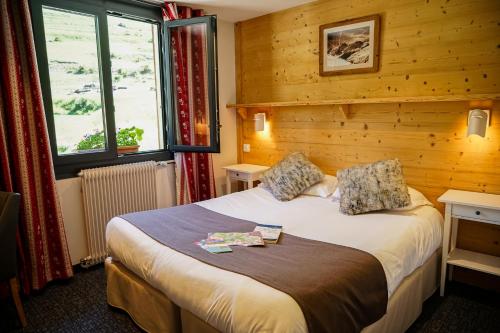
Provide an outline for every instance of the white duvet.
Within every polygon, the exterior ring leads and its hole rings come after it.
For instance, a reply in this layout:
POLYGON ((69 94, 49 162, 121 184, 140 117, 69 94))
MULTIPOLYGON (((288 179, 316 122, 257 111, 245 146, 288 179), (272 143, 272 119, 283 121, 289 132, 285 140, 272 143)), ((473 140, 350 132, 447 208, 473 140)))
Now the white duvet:
MULTIPOLYGON (((177 252, 157 242, 123 219, 115 217, 108 224, 106 234, 108 247, 114 260, 119 261, 178 305, 188 310, 214 327, 224 332, 308 332, 305 320, 298 304, 288 295, 245 276, 219 269, 177 252)), ((283 225, 283 232, 305 238, 348 246, 369 252, 381 262, 387 278, 389 297, 403 279, 424 263, 441 244, 442 215, 431 206, 423 206, 408 212, 383 212, 352 216, 346 216, 339 213, 339 205, 330 200, 311 196, 301 196, 288 202, 279 202, 268 192, 260 187, 197 203, 203 207, 222 214, 259 223, 283 225)))

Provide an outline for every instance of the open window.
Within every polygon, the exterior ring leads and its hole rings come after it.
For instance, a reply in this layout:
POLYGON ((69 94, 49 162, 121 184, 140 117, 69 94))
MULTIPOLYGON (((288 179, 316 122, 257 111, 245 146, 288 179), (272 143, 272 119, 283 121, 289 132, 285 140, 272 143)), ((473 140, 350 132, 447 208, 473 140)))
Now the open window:
POLYGON ((213 15, 193 18, 170 21, 164 23, 165 54, 167 61, 165 69, 168 80, 166 85, 167 103, 169 146, 172 151, 185 152, 220 152, 219 137, 217 63, 216 19, 213 15))
POLYGON ((52 153, 57 178, 73 177, 84 168, 143 161, 173 159, 173 151, 208 152, 219 152, 216 55, 216 17, 210 16, 164 23, 159 5, 108 0, 31 0, 31 6, 36 50, 52 153), (187 81, 177 82, 178 76, 187 81))

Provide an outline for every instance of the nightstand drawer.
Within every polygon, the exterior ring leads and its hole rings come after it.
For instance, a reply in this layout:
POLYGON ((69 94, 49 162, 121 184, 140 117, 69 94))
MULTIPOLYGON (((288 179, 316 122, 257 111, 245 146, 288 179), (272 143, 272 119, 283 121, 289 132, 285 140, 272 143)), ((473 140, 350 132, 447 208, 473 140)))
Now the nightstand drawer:
POLYGON ((480 220, 492 222, 495 224, 500 224, 500 210, 488 209, 462 205, 453 205, 452 210, 452 215, 455 217, 461 217, 465 219, 469 218, 473 220, 480 220))
POLYGON ((228 174, 231 179, 236 180, 246 181, 251 180, 252 176, 252 175, 247 173, 236 171, 227 171, 230 173, 228 174))

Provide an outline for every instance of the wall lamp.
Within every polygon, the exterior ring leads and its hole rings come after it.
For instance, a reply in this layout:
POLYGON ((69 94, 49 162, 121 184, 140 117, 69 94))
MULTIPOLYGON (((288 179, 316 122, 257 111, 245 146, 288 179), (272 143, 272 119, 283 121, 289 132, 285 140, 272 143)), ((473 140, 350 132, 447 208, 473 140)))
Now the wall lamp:
POLYGON ((490 121, 490 110, 473 109, 469 111, 468 118, 468 125, 467 136, 473 135, 477 135, 485 138, 486 129, 489 125, 490 121))
POLYGON ((256 113, 254 116, 255 127, 255 131, 263 131, 265 130, 266 114, 264 113, 256 113))

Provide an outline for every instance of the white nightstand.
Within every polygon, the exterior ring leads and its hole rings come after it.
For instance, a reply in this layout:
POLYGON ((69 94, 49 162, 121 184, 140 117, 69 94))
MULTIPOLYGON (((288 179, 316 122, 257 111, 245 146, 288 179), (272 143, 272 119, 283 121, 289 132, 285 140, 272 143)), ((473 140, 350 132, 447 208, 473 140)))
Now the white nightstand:
POLYGON ((243 181, 247 183, 247 188, 253 188, 253 182, 259 179, 260 175, 270 167, 266 166, 257 165, 249 164, 237 164, 235 165, 231 165, 222 168, 226 170, 226 178, 227 194, 231 194, 231 181, 243 181))
POLYGON ((454 190, 448 190, 437 200, 446 204, 445 213, 445 220, 443 234, 441 277, 440 295, 444 297, 447 264, 455 266, 459 266, 475 270, 500 276, 500 257, 493 256, 471 251, 456 248, 456 242, 459 218, 471 221, 500 225, 500 195, 454 190))

